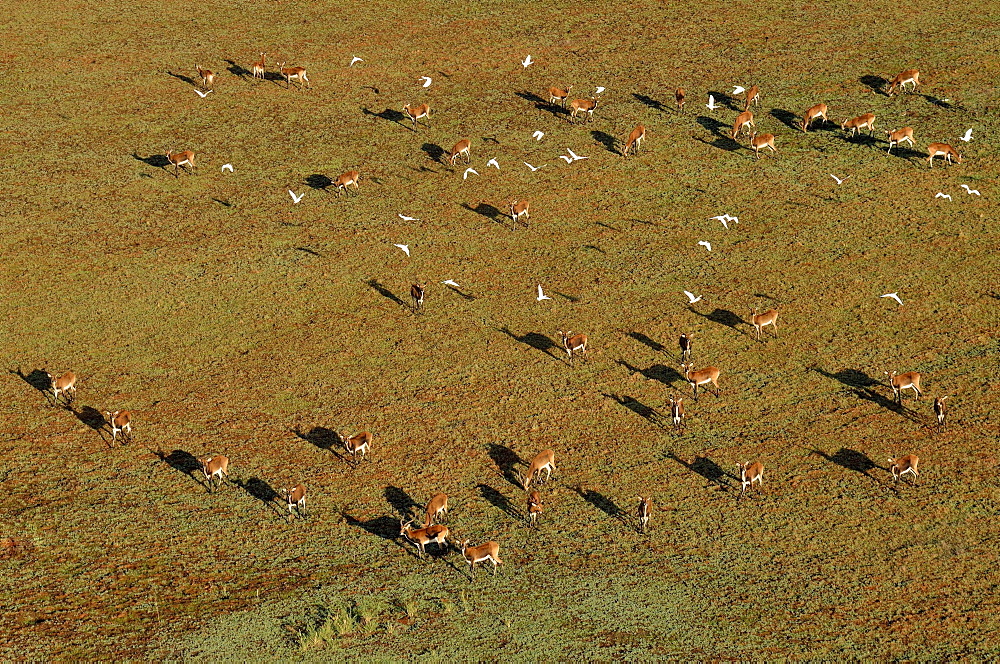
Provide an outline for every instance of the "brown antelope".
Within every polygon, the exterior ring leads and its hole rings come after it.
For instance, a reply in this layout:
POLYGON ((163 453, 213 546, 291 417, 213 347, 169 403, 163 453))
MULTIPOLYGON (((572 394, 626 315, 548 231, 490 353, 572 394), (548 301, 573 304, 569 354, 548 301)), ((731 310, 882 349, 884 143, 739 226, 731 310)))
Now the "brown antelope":
POLYGON ((760 314, 756 314, 756 308, 752 308, 750 313, 751 323, 755 329, 756 338, 759 342, 762 338, 762 331, 765 326, 770 325, 772 326, 775 338, 778 336, 776 322, 778 315, 778 311, 773 308, 766 311, 760 314))
POLYGON ((531 461, 525 476, 522 480, 522 487, 527 491, 536 474, 539 475, 544 469, 547 473, 545 481, 549 480, 552 470, 556 469, 554 462, 554 451, 550 449, 538 453, 531 461))
POLYGON ((537 526, 538 520, 542 511, 544 506, 540 494, 537 490, 531 492, 527 499, 527 513, 530 526, 537 526))
POLYGON ((638 529, 640 533, 645 533, 651 514, 651 507, 652 503, 650 497, 639 497, 639 501, 637 509, 637 513, 638 529))
POLYGON ((690 361, 693 344, 693 340, 692 336, 685 333, 682 333, 679 338, 679 346, 681 353, 681 363, 690 361))
POLYGON ((456 160, 459 155, 464 155, 466 158, 466 163, 471 163, 471 158, 470 154, 471 142, 469 139, 462 139, 455 144, 450 153, 448 159, 449 163, 454 166, 456 160))
POLYGON ((423 304, 425 297, 425 288, 426 284, 411 284, 410 291, 411 299, 413 303, 413 312, 419 312, 422 310, 423 304))
POLYGON ((747 110, 740 113, 735 119, 731 135, 734 140, 745 129, 747 133, 751 133, 751 127, 755 127, 753 112, 747 110))
POLYGON ((577 99, 570 102, 570 121, 575 120, 579 114, 585 114, 584 124, 592 120, 593 113, 599 103, 599 99, 577 99))
POLYGON ((824 103, 820 103, 808 108, 803 117, 802 128, 804 132, 807 132, 809 127, 817 118, 822 118, 825 123, 829 121, 827 116, 828 106, 824 103))
POLYGON ((433 542, 439 546, 437 547, 447 550, 450 533, 449 529, 445 526, 441 525, 429 525, 425 527, 417 529, 411 528, 412 520, 405 523, 401 519, 401 528, 400 535, 416 545, 422 556, 426 553, 425 546, 433 542))
POLYGON ((760 92, 758 85, 754 85, 746 92, 746 99, 745 106, 744 110, 749 110, 751 104, 755 104, 759 106, 760 92))
POLYGON ((252 64, 251 70, 253 78, 265 79, 266 61, 265 53, 260 53, 260 59, 252 64))
POLYGON ((641 143, 644 139, 646 131, 643 125, 639 124, 635 128, 629 135, 624 149, 622 153, 623 158, 627 156, 630 149, 632 150, 634 156, 640 148, 641 143))
POLYGON ((764 467, 760 461, 752 463, 747 462, 738 465, 741 475, 742 493, 745 493, 756 481, 762 488, 762 482, 764 467))
POLYGON ((868 129, 870 136, 874 136, 874 128, 875 114, 871 113, 867 113, 851 119, 846 119, 842 122, 841 126, 843 130, 850 130, 850 135, 853 137, 856 133, 860 134, 863 129, 868 129))
POLYGON ((886 130, 886 134, 888 138, 889 145, 887 153, 891 153, 891 148, 904 142, 908 142, 912 148, 915 146, 913 138, 913 131, 912 127, 907 126, 897 130, 886 130))
POLYGON ((685 103, 686 91, 682 88, 678 87, 675 92, 675 101, 679 112, 683 113, 685 111, 683 110, 685 103))
POLYGON ((67 371, 57 378, 53 377, 50 373, 45 372, 50 381, 50 388, 53 394, 53 399, 58 402, 59 394, 63 393, 65 401, 69 404, 74 399, 76 390, 75 385, 77 378, 76 374, 71 371, 67 371), (74 395, 70 399, 70 393, 74 395))
POLYGON ((499 546, 497 542, 493 541, 489 541, 481 545, 474 547, 468 547, 469 540, 466 539, 461 542, 459 546, 463 556, 470 565, 470 577, 474 572, 475 566, 477 563, 489 561, 493 564, 493 572, 495 576, 497 566, 504 562, 498 557, 499 546))
POLYGON ((426 118, 425 125, 429 127, 430 106, 425 103, 416 106, 404 105, 402 109, 412 122, 413 130, 416 131, 418 120, 421 118, 426 118))
POLYGON ((286 79, 286 89, 290 87, 290 83, 292 79, 297 79, 300 84, 300 89, 304 86, 311 89, 311 83, 307 77, 306 69, 300 66, 286 67, 284 62, 277 65, 279 71, 282 77, 286 79))
POLYGON ((374 435, 366 430, 352 437, 349 437, 345 434, 338 434, 342 443, 347 451, 352 454, 352 459, 357 462, 356 458, 359 453, 362 457, 362 461, 366 459, 366 454, 370 447, 374 435))
POLYGON ((928 146, 927 150, 929 155, 928 159, 931 169, 933 166, 933 158, 936 156, 942 156, 946 162, 962 163, 962 156, 953 147, 948 144, 940 143, 933 143, 928 146))
POLYGON ((694 399, 698 401, 698 386, 712 384, 716 387, 715 396, 719 398, 720 389, 717 381, 721 371, 715 367, 707 367, 695 372, 693 363, 681 364, 684 377, 693 387, 694 399))
POLYGON ((549 97, 549 103, 551 104, 560 103, 563 108, 565 108, 566 102, 567 99, 573 86, 572 85, 567 88, 563 89, 556 87, 551 87, 548 89, 549 97))
POLYGON ((228 478, 228 469, 229 459, 225 456, 220 455, 215 457, 209 457, 201 460, 201 468, 208 484, 209 493, 215 492, 215 479, 218 478, 220 488, 224 481, 224 477, 228 478))
POLYGON ((116 442, 118 435, 121 434, 124 441, 131 441, 131 415, 130 411, 105 412, 113 437, 113 443, 116 442))
POLYGON ((202 81, 202 89, 213 89, 214 87, 215 74, 210 70, 202 69, 199 63, 196 67, 198 74, 202 81))
POLYGON ((426 507, 426 517, 425 524, 428 526, 433 525, 435 520, 440 521, 442 514, 446 515, 448 511, 448 496, 441 492, 432 495, 426 507))
POLYGON ((919 474, 917 469, 919 461, 919 457, 913 454, 909 454, 897 459, 889 458, 888 460, 891 465, 890 470, 895 481, 901 480, 902 476, 908 473, 912 475, 915 481, 919 474))
POLYGON ((301 516, 305 508, 306 502, 306 489, 304 484, 300 483, 292 489, 283 489, 282 494, 285 500, 289 510, 289 521, 293 518, 294 511, 301 516))
POLYGON ((586 359, 586 347, 588 342, 588 338, 586 334, 573 334, 572 331, 566 332, 559 330, 563 348, 567 353, 570 363, 573 364, 575 355, 578 353, 586 359))
POLYGON ((530 203, 527 201, 518 201, 517 199, 513 199, 509 204, 510 214, 515 226, 521 217, 525 219, 524 224, 527 228, 530 217, 529 210, 530 203))
POLYGON ((760 149, 767 148, 771 149, 772 153, 776 152, 776 149, 774 145, 775 135, 767 133, 763 134, 759 134, 755 131, 750 134, 750 144, 755 153, 757 159, 760 159, 760 149))
POLYGON ((902 389, 913 389, 918 400, 921 395, 920 384, 921 374, 917 372, 908 372, 897 376, 894 371, 885 371, 886 375, 889 376, 891 387, 893 391, 894 397, 898 402, 902 403, 902 389))
POLYGON ((941 397, 935 397, 933 408, 939 426, 944 426, 946 417, 947 409, 945 403, 944 403, 948 396, 941 397))
POLYGON ((178 175, 178 171, 182 166, 189 165, 193 174, 196 165, 195 164, 195 152, 188 150, 178 153, 174 153, 168 150, 165 155, 169 163, 173 165, 175 169, 174 173, 176 178, 178 175))
POLYGON ((359 171, 353 170, 344 173, 337 177, 333 183, 339 196, 342 191, 346 194, 348 190, 352 185, 354 189, 357 193, 358 189, 359 171))
POLYGON ((907 69, 896 75, 890 82, 890 87, 887 93, 890 97, 898 86, 905 92, 905 86, 908 82, 912 84, 911 92, 914 91, 919 84, 919 71, 915 69, 907 69))
POLYGON ((684 415, 683 399, 671 396, 669 401, 671 413, 671 419, 674 426, 677 427, 681 426, 683 421, 684 415))

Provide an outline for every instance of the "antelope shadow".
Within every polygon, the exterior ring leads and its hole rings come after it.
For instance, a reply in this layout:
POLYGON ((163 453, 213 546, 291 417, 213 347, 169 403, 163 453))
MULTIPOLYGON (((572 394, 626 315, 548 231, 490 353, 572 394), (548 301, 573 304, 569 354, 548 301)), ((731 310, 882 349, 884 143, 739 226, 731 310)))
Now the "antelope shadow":
POLYGON ((134 152, 133 151, 132 157, 136 160, 144 163, 152 167, 166 170, 170 163, 165 154, 155 154, 147 157, 143 157, 134 152))
POLYGON ((342 442, 337 432, 331 429, 324 427, 314 427, 307 432, 304 432, 297 428, 288 430, 299 438, 308 442, 323 451, 329 451, 340 460, 345 462, 348 460, 341 453, 342 442))
POLYGON ((612 518, 624 522, 625 516, 622 511, 613 500, 594 490, 584 490, 582 487, 578 486, 573 489, 587 502, 612 518))
POLYGON ((519 97, 534 104, 537 110, 543 111, 551 113, 555 116, 562 114, 568 115, 569 111, 560 105, 551 103, 538 95, 528 91, 521 91, 514 93, 519 97))
POLYGON ((252 76, 252 71, 247 69, 233 60, 229 59, 224 60, 228 65, 227 70, 233 75, 238 77, 243 80, 247 80, 247 77, 252 76))
POLYGON ((262 502, 267 507, 280 516, 284 516, 276 503, 276 501, 281 497, 277 491, 266 481, 257 477, 252 477, 245 481, 236 480, 234 484, 252 497, 262 502))
POLYGON ((356 518, 345 511, 340 511, 341 516, 349 526, 360 528, 366 532, 391 542, 415 557, 419 558, 419 554, 411 547, 405 546, 405 542, 401 541, 399 521, 390 516, 381 516, 370 520, 364 521, 356 518))
POLYGON ((779 109, 775 108, 770 111, 770 115, 790 129, 796 130, 801 132, 801 118, 796 114, 784 109, 779 109))
POLYGON ((476 487, 480 492, 481 496, 489 503, 515 520, 522 520, 524 517, 523 513, 515 507, 511 499, 504 495, 496 489, 488 485, 480 483, 476 487))
POLYGON ((655 425, 662 426, 662 420, 664 416, 655 409, 645 404, 630 396, 614 394, 602 393, 602 396, 613 400, 622 406, 639 415, 655 425))
POLYGON ((646 369, 640 369, 632 365, 622 358, 614 361, 625 368, 632 373, 641 373, 645 378, 660 381, 664 386, 671 387, 674 381, 678 379, 686 383, 686 379, 675 369, 658 363, 652 365, 646 369))
POLYGON ((427 142, 422 144, 421 149, 427 156, 428 158, 437 163, 444 164, 445 162, 445 156, 447 152, 442 146, 432 143, 427 142))
POLYGON ((881 383, 866 373, 852 368, 842 370, 835 373, 831 373, 817 367, 813 366, 812 370, 827 378, 837 381, 849 388, 868 388, 881 383))
POLYGON ((716 102, 735 112, 741 112, 744 110, 740 104, 740 100, 725 92, 711 90, 706 93, 715 97, 716 102))
POLYGON ((501 444, 493 443, 489 443, 488 452, 490 458, 497 467, 500 476, 508 482, 516 487, 521 488, 521 482, 515 471, 515 466, 519 464, 525 464, 518 454, 510 448, 501 444))
MULTIPOLYGON (((408 520, 415 517, 416 515, 411 508, 422 508, 421 504, 417 502, 401 488, 390 485, 385 488, 384 493, 384 497, 391 507, 399 514, 401 518, 408 520)), ((398 524, 396 527, 398 532, 398 524)))
POLYGON ((555 359, 560 359, 550 351, 553 349, 559 349, 559 347, 552 339, 545 335, 535 332, 529 332, 522 335, 517 335, 506 326, 502 328, 495 328, 500 332, 519 342, 544 353, 555 359))
POLYGON ((706 314, 699 311, 689 304, 688 309, 697 315, 702 317, 711 322, 723 325, 731 328, 744 334, 750 334, 744 330, 737 330, 737 326, 747 323, 741 316, 729 310, 725 309, 716 308, 711 312, 706 314))
POLYGON ((611 135, 605 132, 597 130, 592 130, 590 133, 594 140, 604 146, 607 151, 616 154, 620 154, 620 153, 617 147, 617 140, 611 135))
POLYGON ((494 206, 486 203, 479 203, 474 207, 467 203, 462 203, 461 207, 465 209, 485 217, 506 227, 506 221, 510 220, 509 216, 494 206))
POLYGON ((886 397, 879 393, 875 388, 883 386, 882 382, 873 378, 866 373, 855 369, 845 369, 835 373, 830 373, 815 366, 810 369, 823 376, 839 382, 849 389, 856 396, 864 400, 869 401, 886 409, 901 415, 916 423, 924 423, 919 415, 913 411, 906 408, 902 403, 886 397))
POLYGON ((927 158, 927 154, 910 147, 901 147, 897 145, 894 146, 892 151, 886 153, 896 158, 900 158, 906 161, 910 161, 915 157, 922 161, 927 158))
POLYGON ((880 94, 884 96, 888 96, 887 90, 890 81, 880 76, 870 74, 859 77, 858 81, 862 84, 870 88, 874 94, 880 94))
POLYGON ((377 113, 367 108, 362 108, 362 113, 372 117, 381 119, 398 124, 403 127, 410 128, 404 122, 405 116, 401 111, 387 108, 382 111, 377 113))
POLYGON ((402 299, 401 299, 375 279, 370 279, 364 283, 384 297, 405 308, 410 309, 410 307, 404 303, 402 299))
POLYGON ((326 192, 328 187, 333 184, 333 180, 327 176, 322 174, 311 174, 304 179, 303 183, 315 190, 321 190, 326 192))
POLYGON ((717 138, 713 141, 708 141, 701 137, 702 142, 727 151, 734 151, 742 148, 741 144, 732 138, 730 126, 714 118, 706 116, 699 116, 695 119, 697 123, 717 138))
POLYGON ((170 76, 182 81, 194 87, 198 88, 202 87, 196 81, 193 77, 182 74, 179 74, 168 70, 166 73, 170 76))
POLYGON ((29 374, 24 374, 19 366, 17 369, 8 369, 9 373, 17 376, 31 387, 44 394, 48 395, 51 388, 51 381, 48 375, 45 371, 38 369, 33 369, 29 374))
POLYGON ((870 478, 869 471, 880 467, 865 454, 849 448, 840 448, 835 454, 831 455, 824 452, 818 449, 811 449, 811 453, 821 457, 828 461, 847 469, 857 472, 870 478))
POLYGON ((103 414, 98 410, 91 406, 84 406, 78 411, 70 404, 66 404, 66 409, 72 413, 80 422, 99 434, 103 442, 106 441, 104 434, 107 426, 107 422, 103 414))
POLYGON ((660 343, 655 341, 644 334, 634 331, 630 331, 627 336, 657 352, 666 352, 666 348, 660 343))
POLYGON ((661 102, 646 95, 633 92, 632 97, 649 108, 661 112, 666 112, 666 107, 661 102))
POLYGON ((694 460, 689 463, 681 459, 674 452, 668 452, 667 457, 700 476, 711 483, 719 486, 723 490, 728 491, 730 486, 728 481, 729 475, 717 464, 712 460, 707 457, 696 456, 694 460))
POLYGON ((193 480, 200 484, 202 483, 195 475, 195 471, 201 471, 202 465, 198 458, 189 452, 180 449, 176 449, 167 454, 160 450, 156 452, 158 458, 175 470, 187 475, 193 480))

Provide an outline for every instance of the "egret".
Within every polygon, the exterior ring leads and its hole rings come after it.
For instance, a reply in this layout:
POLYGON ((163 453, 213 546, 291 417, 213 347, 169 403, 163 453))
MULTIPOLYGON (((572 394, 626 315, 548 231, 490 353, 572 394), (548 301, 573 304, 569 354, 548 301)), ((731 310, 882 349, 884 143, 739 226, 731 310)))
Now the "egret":
POLYGON ((702 296, 696 296, 692 293, 688 291, 684 290, 683 293, 687 296, 689 300, 689 304, 693 304, 698 302, 702 300, 702 296))
POLYGON ((524 68, 526 68, 530 65, 534 63, 533 62, 531 55, 529 54, 521 63, 524 68))
POLYGON ((744 93, 745 92, 745 88, 737 85, 736 87, 735 85, 732 94, 735 95, 739 95, 744 93))
POLYGON ((419 81, 424 81, 422 87, 427 88, 432 84, 432 80, 429 76, 424 76, 417 80, 419 81))
POLYGON ((304 196, 304 194, 298 195, 296 195, 293 191, 289 189, 288 192, 292 199, 294 204, 298 204, 304 196))
POLYGON ((470 167, 471 168, 467 168, 463 175, 463 180, 467 179, 468 175, 471 173, 475 175, 479 175, 477 171, 470 167))
POLYGON ((710 253, 712 251, 712 247, 710 242, 706 241, 700 241, 699 240, 698 245, 704 246, 710 253))
POLYGON ((981 195, 979 191, 974 189, 972 189, 966 184, 960 184, 959 186, 963 188, 967 193, 968 194, 973 195, 977 195, 977 196, 981 195))
POLYGON ((843 182, 851 176, 847 176, 841 179, 836 176, 832 174, 829 174, 831 178, 835 180, 837 185, 843 184, 841 183, 843 182))
POLYGON ((363 59, 359 57, 355 56, 354 56, 349 66, 349 67, 353 67, 354 65, 355 64, 359 62, 363 62, 363 59))
POLYGON ((226 164, 225 164, 221 167, 221 171, 224 172, 227 170, 230 172, 233 172, 233 168, 232 164, 228 163, 226 164))
POLYGON ((551 297, 544 294, 540 283, 537 287, 537 296, 536 301, 551 300, 551 297))
POLYGON ((709 110, 713 111, 721 107, 715 103, 714 95, 709 95, 709 100, 706 106, 709 110))
POLYGON ((398 248, 404 252, 409 258, 410 255, 410 250, 408 246, 409 245, 401 244, 396 244, 392 245, 398 248))
POLYGON ((949 194, 945 194, 941 192, 938 192, 935 196, 935 198, 944 198, 949 200, 950 201, 952 200, 952 196, 949 194))
POLYGON ((498 170, 500 170, 500 166, 495 158, 492 158, 487 162, 487 166, 492 166, 496 168, 498 170))
POLYGON ((459 284, 458 284, 453 280, 449 279, 442 282, 440 283, 447 285, 452 286, 456 288, 461 288, 459 284))
POLYGON ((964 136, 960 137, 960 138, 963 142, 967 142, 971 141, 973 129, 969 128, 966 132, 964 136))
POLYGON ((420 219, 412 217, 407 216, 401 213, 398 213, 398 217, 404 221, 420 221, 420 219))
POLYGON ((579 156, 572 151, 571 149, 567 148, 568 153, 572 157, 572 161, 587 159, 590 157, 584 156, 579 156))
POLYGON ((199 98, 204 98, 210 93, 214 90, 209 89, 207 92, 203 92, 199 90, 195 89, 195 92, 201 97, 199 98))
POLYGON ((900 305, 902 305, 902 302, 896 291, 892 293, 884 294, 879 297, 884 298, 890 298, 895 300, 900 305))
POLYGON ((532 137, 536 139, 536 141, 540 141, 544 136, 544 132, 537 130, 532 135, 532 137))
POLYGON ((536 167, 532 165, 527 162, 522 162, 533 172, 534 172, 546 166, 544 164, 541 166, 536 167))

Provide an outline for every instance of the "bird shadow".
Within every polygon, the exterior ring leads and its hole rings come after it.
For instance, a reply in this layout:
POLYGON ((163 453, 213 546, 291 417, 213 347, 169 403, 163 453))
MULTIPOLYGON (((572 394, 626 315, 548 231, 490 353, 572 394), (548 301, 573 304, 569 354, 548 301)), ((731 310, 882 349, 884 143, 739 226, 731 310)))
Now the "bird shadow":
POLYGON ((629 337, 657 352, 665 352, 666 348, 658 342, 639 332, 631 331, 626 335, 629 337))
POLYGON ((163 169, 170 165, 170 163, 166 156, 162 154, 151 155, 147 157, 143 157, 134 152, 133 151, 132 157, 136 160, 144 163, 152 167, 163 169))
POLYGON ((953 108, 953 105, 943 99, 927 94, 921 94, 921 96, 928 102, 932 104, 941 108, 949 109, 953 108))
POLYGON ((572 303, 576 303, 580 302, 580 298, 566 294, 560 291, 552 290, 551 293, 556 296, 561 297, 568 301, 572 303))
POLYGON ((455 293, 466 301, 474 301, 477 299, 474 295, 467 293, 456 287, 446 283, 447 288, 455 293))
POLYGON ((597 130, 592 130, 590 133, 594 140, 604 146, 606 150, 614 154, 619 154, 619 152, 616 143, 617 143, 616 138, 605 132, 597 130))
POLYGON ((401 488, 390 485, 384 489, 384 496, 389 505, 397 512, 401 518, 408 519, 414 518, 415 514, 412 510, 413 506, 419 508, 422 506, 401 488))
POLYGON ((558 357, 549 351, 559 348, 557 344, 547 336, 536 332, 529 332, 523 335, 517 335, 506 326, 502 328, 494 328, 519 342, 544 353, 554 358, 558 357))
POLYGON ((179 74, 168 70, 166 73, 170 76, 189 84, 190 85, 197 88, 201 86, 196 82, 194 78, 183 74, 179 74))
POLYGON ((707 94, 714 96, 717 102, 729 109, 738 112, 742 112, 743 108, 739 104, 739 99, 725 92, 717 91, 713 91, 709 90, 707 94))
POLYGON ((304 253, 311 255, 315 257, 321 257, 319 258, 325 257, 321 253, 307 247, 296 247, 295 250, 304 253))
POLYGON ((620 233, 620 229, 601 221, 596 221, 595 224, 614 231, 619 231, 620 233))
POLYGON ((647 420, 651 423, 658 426, 662 426, 664 416, 655 409, 647 405, 628 395, 620 395, 616 394, 602 393, 604 397, 612 400, 647 420))
POLYGON ((873 93, 888 96, 887 89, 889 82, 888 80, 880 76, 868 74, 859 77, 858 81, 863 85, 867 86, 873 93))
POLYGON ((234 205, 229 201, 214 197, 211 200, 223 206, 223 207, 230 208, 234 205))
POLYGON ((363 108, 362 113, 366 115, 381 119, 398 124, 403 127, 406 127, 403 121, 405 117, 401 111, 387 108, 382 111, 377 113, 367 108, 363 108))
POLYGON ((717 463, 707 457, 696 456, 694 460, 689 463, 680 458, 673 452, 668 452, 666 456, 669 459, 674 461, 708 481, 726 491, 730 488, 729 479, 729 474, 724 471, 717 463))
POLYGON ((24 374, 19 366, 17 369, 8 369, 10 374, 16 375, 31 387, 44 394, 48 394, 51 388, 51 381, 47 373, 39 369, 33 369, 29 374, 24 374))
POLYGON ((770 115, 790 129, 801 131, 801 118, 788 110, 775 108, 770 111, 770 115))
POLYGON ((299 438, 313 445, 321 451, 328 451, 337 457, 341 461, 347 462, 346 457, 340 453, 341 440, 336 431, 323 427, 314 427, 307 432, 304 432, 297 428, 288 430, 299 438))
POLYGON ((639 373, 648 379, 660 381, 665 387, 670 387, 676 379, 685 380, 676 369, 658 363, 652 365, 646 369, 640 369, 632 365, 623 359, 618 359, 614 362, 625 368, 631 373, 639 373))
POLYGON ((303 183, 315 190, 321 190, 326 191, 329 186, 333 184, 332 179, 325 175, 321 174, 311 174, 304 179, 303 183))
POLYGON ((233 75, 238 77, 243 80, 246 80, 248 76, 252 76, 252 72, 241 65, 230 59, 223 60, 228 64, 227 70, 233 75))
POLYGON ((625 520, 623 512, 616 504, 613 500, 598 492, 590 489, 586 490, 578 486, 573 489, 579 496, 594 507, 602 511, 611 518, 624 522, 625 520))
POLYGON ((646 95, 637 93, 632 93, 633 98, 651 109, 661 112, 665 112, 667 110, 661 102, 646 95))
POLYGON ((194 473, 202 468, 201 462, 192 453, 179 449, 175 449, 168 454, 159 449, 156 453, 157 457, 173 469, 187 475, 193 480, 200 484, 200 480, 196 478, 194 473))
POLYGON ((235 485, 244 491, 250 496, 262 502, 266 506, 274 511, 279 516, 284 516, 276 502, 280 496, 278 493, 268 482, 257 477, 252 477, 245 481, 235 480, 235 485))
POLYGON ((515 507, 510 498, 509 498, 496 489, 488 485, 480 483, 476 487, 479 491, 481 496, 489 503, 515 520, 520 520, 524 518, 523 514, 519 509, 515 507))
POLYGON ((590 244, 584 244, 581 248, 586 249, 599 252, 599 253, 606 254, 606 252, 598 246, 590 244))
POLYGON ((421 149, 427 156, 428 158, 437 163, 444 164, 444 156, 447 152, 439 145, 427 142, 422 144, 421 149))
POLYGON ((689 305, 689 310, 711 322, 723 325, 739 331, 743 334, 749 334, 745 331, 737 330, 737 326, 745 323, 742 317, 732 311, 724 309, 716 308, 711 312, 706 314, 698 311, 694 307, 689 305))
POLYGON ((409 309, 409 307, 401 299, 375 279, 370 279, 364 283, 384 297, 392 301, 402 307, 409 309))
POLYGON ((509 216, 505 214, 500 210, 494 206, 486 203, 478 203, 474 208, 468 203, 463 203, 461 207, 475 213, 485 217, 506 227, 506 221, 509 220, 509 216))

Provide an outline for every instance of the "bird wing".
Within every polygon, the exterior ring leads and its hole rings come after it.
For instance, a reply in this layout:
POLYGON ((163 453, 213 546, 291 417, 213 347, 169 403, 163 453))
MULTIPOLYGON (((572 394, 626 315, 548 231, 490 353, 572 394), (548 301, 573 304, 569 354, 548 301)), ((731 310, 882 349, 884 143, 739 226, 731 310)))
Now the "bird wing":
POLYGON ((742 94, 745 92, 745 88, 741 86, 734 86, 733 94, 736 95, 742 94))
POLYGON ((458 284, 454 281, 450 279, 442 282, 444 284, 456 287, 459 287, 459 284, 458 284))
POLYGON ((564 155, 560 155, 559 158, 565 159, 566 163, 570 163, 574 160, 570 157, 568 157, 564 155))
POLYGON ((228 169, 231 172, 233 172, 233 168, 232 164, 225 164, 221 167, 221 171, 224 172, 228 169))
POLYGON ((596 89, 596 94, 600 94, 604 92, 606 88, 601 86, 598 86, 596 89))
POLYGON ((544 136, 544 132, 537 130, 532 135, 536 140, 540 140, 544 136))
POLYGON ((488 167, 489 166, 491 165, 499 169, 499 165, 496 159, 494 158, 487 162, 488 167))

